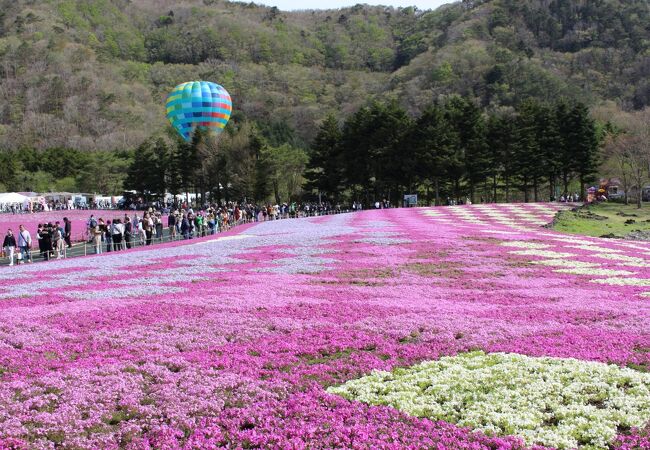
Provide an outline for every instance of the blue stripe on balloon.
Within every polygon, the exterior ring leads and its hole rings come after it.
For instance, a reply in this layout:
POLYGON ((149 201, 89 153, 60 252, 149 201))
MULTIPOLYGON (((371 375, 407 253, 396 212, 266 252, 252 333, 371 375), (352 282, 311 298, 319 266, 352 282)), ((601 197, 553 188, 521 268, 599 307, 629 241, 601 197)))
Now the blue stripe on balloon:
POLYGON ((171 111, 167 114, 170 117, 187 113, 193 113, 197 112, 206 113, 216 113, 223 114, 227 116, 231 115, 231 110, 221 108, 213 107, 198 107, 196 108, 187 108, 179 109, 171 111))
MULTIPOLYGON (((166 107, 175 106, 180 104, 182 105, 200 101, 204 101, 205 97, 201 96, 197 96, 193 98, 182 98, 171 101, 166 103, 166 107)), ((227 104, 232 106, 232 102, 230 99, 223 97, 212 97, 212 103, 216 103, 218 102, 227 104)))

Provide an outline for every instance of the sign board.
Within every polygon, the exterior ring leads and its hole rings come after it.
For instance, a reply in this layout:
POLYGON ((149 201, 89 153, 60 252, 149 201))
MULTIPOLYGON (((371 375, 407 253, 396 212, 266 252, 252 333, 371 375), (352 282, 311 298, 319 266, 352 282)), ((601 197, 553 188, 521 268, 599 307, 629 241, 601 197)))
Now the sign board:
POLYGON ((417 194, 406 194, 408 195, 404 195, 404 206, 406 207, 410 207, 417 206, 417 194))

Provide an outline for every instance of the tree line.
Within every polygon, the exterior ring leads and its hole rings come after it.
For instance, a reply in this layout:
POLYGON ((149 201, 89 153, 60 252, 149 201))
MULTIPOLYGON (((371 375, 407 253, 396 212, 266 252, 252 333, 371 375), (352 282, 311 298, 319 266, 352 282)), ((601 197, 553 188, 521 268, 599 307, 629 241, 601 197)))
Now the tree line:
POLYGON ((529 99, 514 109, 486 112, 470 99, 454 96, 443 102, 431 104, 420 116, 412 117, 395 102, 374 102, 360 109, 341 122, 334 114, 326 117, 310 147, 295 139, 290 127, 264 127, 235 115, 220 137, 215 138, 198 129, 190 142, 185 142, 170 128, 146 140, 132 151, 88 152, 58 148, 43 151, 23 150, 0 154, 0 188, 19 191, 62 191, 119 194, 125 189, 138 191, 147 201, 161 198, 164 193, 196 193, 201 201, 294 201, 300 199, 371 203, 384 199, 399 205, 404 194, 416 194, 428 204, 443 204, 447 199, 479 201, 536 201, 552 199, 562 194, 577 191, 583 197, 587 184, 594 182, 601 160, 601 144, 606 136, 615 135, 608 127, 597 126, 585 105, 561 100, 551 104, 529 99))
POLYGON ((603 130, 598 128, 584 104, 561 101, 549 104, 529 99, 512 111, 486 113, 470 99, 454 96, 444 102, 432 104, 418 117, 412 118, 396 103, 375 103, 360 109, 341 124, 332 114, 323 121, 314 142, 306 175, 308 190, 317 191, 333 201, 348 198, 367 203, 385 198, 397 205, 404 194, 419 193, 428 203, 441 204, 446 197, 460 202, 467 198, 473 201, 549 200, 573 187, 583 196, 587 184, 593 182, 601 160, 600 146, 603 130), (574 180, 578 187, 570 185, 574 180))
POLYGON ((271 201, 278 202, 298 200, 302 193, 303 174, 308 160, 307 151, 288 142, 277 142, 271 137, 266 137, 254 123, 235 119, 217 139, 201 129, 195 131, 190 142, 186 142, 177 136, 175 130, 169 128, 168 133, 152 137, 139 146, 135 151, 133 160, 129 167, 124 185, 128 189, 136 190, 147 201, 161 198, 166 191, 172 194, 195 193, 200 203, 230 201, 271 201))

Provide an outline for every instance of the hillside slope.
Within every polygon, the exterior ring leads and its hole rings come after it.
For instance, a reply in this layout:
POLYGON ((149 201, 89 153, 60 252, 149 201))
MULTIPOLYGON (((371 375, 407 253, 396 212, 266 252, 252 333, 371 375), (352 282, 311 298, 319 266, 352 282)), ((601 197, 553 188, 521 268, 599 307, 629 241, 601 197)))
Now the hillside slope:
POLYGON ((179 82, 194 79, 214 80, 227 87, 235 102, 235 117, 256 120, 269 139, 303 145, 313 138, 318 122, 330 111, 346 117, 371 98, 395 98, 413 114, 440 96, 456 93, 472 97, 488 108, 509 107, 530 96, 542 99, 576 97, 591 104, 613 99, 623 109, 642 108, 650 103, 650 15, 648 2, 637 0, 523 0, 464 1, 431 11, 363 6, 327 11, 284 12, 252 3, 233 3, 222 0, 62 0, 0 0, 0 149, 66 147, 91 150, 132 148, 165 126, 163 103, 166 93, 179 82))

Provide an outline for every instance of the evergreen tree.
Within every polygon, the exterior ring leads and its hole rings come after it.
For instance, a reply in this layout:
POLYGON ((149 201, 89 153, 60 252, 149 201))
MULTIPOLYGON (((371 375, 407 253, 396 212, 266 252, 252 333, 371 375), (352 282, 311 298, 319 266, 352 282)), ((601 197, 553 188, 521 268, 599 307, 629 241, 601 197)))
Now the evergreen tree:
POLYGON ((514 174, 515 136, 515 118, 510 115, 493 115, 488 119, 487 126, 487 139, 489 143, 490 160, 489 169, 489 175, 491 179, 492 187, 492 200, 496 202, 498 198, 498 193, 499 179, 503 182, 504 193, 506 202, 510 202, 510 189, 514 174))
POLYGON ((557 179, 561 172, 562 156, 560 150, 562 146, 562 142, 555 110, 552 106, 544 105, 539 108, 537 117, 538 131, 538 141, 540 154, 545 166, 541 169, 548 182, 549 194, 550 201, 555 198, 556 184, 557 179))
POLYGON ((378 150, 377 155, 378 162, 377 169, 377 180, 378 194, 395 204, 399 204, 404 189, 410 190, 414 180, 413 167, 413 150, 406 145, 405 136, 412 125, 412 121, 404 110, 395 101, 387 104, 377 104, 373 106, 374 122, 377 126, 372 136, 378 150))
MULTIPOLYGON (((426 109, 413 125, 409 134, 406 139, 412 149, 414 165, 412 171, 419 181, 433 187, 436 205, 440 205, 440 187, 447 174, 447 166, 458 141, 458 134, 449 125, 445 117, 444 111, 439 105, 432 105, 426 109)), ((427 188, 427 203, 430 203, 429 192, 427 188)))
POLYGON ((539 171, 537 167, 539 155, 539 144, 537 138, 537 105, 531 102, 523 103, 516 120, 515 139, 514 154, 514 174, 518 179, 520 188, 524 195, 524 202, 530 201, 530 189, 539 175, 539 171))
POLYGON ((164 196, 167 191, 170 171, 170 161, 171 153, 165 141, 161 138, 147 140, 136 149, 133 161, 128 168, 125 183, 126 188, 135 190, 143 196, 147 202, 154 193, 158 197, 164 196))
POLYGON ((357 190, 366 191, 371 184, 371 177, 373 173, 371 161, 373 152, 371 144, 368 139, 368 130, 371 117, 369 107, 363 107, 347 119, 342 127, 341 140, 341 152, 343 180, 347 187, 351 188, 355 197, 357 190))
POLYGON ((601 161, 599 149, 600 144, 598 140, 594 121, 590 117, 588 109, 583 103, 577 103, 571 110, 569 115, 571 127, 571 131, 568 135, 568 141, 573 151, 573 166, 578 176, 580 185, 580 197, 585 195, 587 182, 592 181, 598 170, 601 161))
POLYGON ((317 190, 325 195, 333 201, 337 201, 342 182, 342 163, 340 155, 341 145, 341 132, 335 115, 329 114, 325 119, 321 125, 312 145, 311 150, 311 156, 307 168, 306 177, 308 181, 306 185, 307 190, 317 190))
POLYGON ((559 167, 559 172, 562 180, 563 190, 563 195, 568 194, 568 186, 573 176, 574 161, 573 154, 573 147, 574 143, 573 132, 573 126, 570 115, 570 107, 566 101, 562 100, 556 104, 555 111, 556 121, 558 125, 560 146, 558 150, 557 158, 554 160, 559 167))

